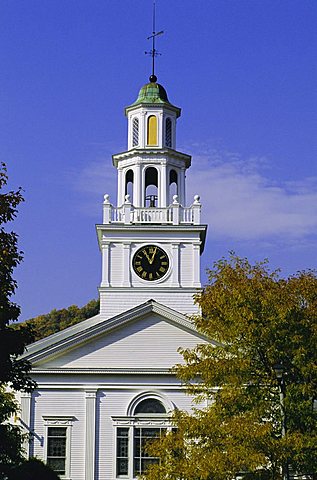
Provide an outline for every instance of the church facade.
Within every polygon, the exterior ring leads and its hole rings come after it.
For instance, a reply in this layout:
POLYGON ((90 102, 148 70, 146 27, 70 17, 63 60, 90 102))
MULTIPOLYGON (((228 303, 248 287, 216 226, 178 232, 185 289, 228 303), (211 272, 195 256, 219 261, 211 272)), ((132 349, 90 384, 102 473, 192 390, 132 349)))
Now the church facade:
POLYGON ((100 287, 100 314, 28 346, 24 357, 32 363, 32 377, 37 381, 37 389, 31 394, 21 393, 21 423, 30 434, 30 441, 26 444, 27 455, 42 458, 65 480, 78 480, 133 479, 144 472, 148 465, 159 460, 146 455, 144 448, 145 442, 171 427, 170 414, 176 409, 191 410, 191 398, 185 394, 181 383, 171 372, 171 367, 183 360, 177 348, 190 348, 207 340, 196 331, 188 316, 199 312, 192 297, 200 291, 200 256, 204 247, 206 228, 200 221, 201 205, 197 194, 190 205, 186 207, 186 170, 191 166, 191 157, 176 150, 176 127, 181 110, 169 102, 166 91, 152 75, 149 83, 141 88, 137 100, 125 109, 128 122, 128 147, 126 151, 113 156, 113 164, 117 171, 118 186, 116 205, 112 204, 108 195, 104 196, 102 224, 96 226, 102 261, 102 277, 100 287))

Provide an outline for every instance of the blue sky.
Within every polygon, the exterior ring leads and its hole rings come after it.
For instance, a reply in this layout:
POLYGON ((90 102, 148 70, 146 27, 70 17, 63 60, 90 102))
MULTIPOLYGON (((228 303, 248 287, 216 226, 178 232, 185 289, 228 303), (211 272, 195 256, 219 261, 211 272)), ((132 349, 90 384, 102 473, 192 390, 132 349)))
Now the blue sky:
MULTIPOLYGON (((177 149, 193 156, 192 166, 187 177, 189 204, 195 192, 201 195, 204 221, 209 223, 208 237, 201 270, 231 250, 254 261, 269 257, 272 268, 281 267, 284 276, 302 269, 316 268, 317 226, 317 62, 317 2, 313 0, 157 0, 157 28, 166 32, 159 39, 157 48, 164 54, 157 59, 157 75, 173 103, 183 109, 178 123, 177 149)), ((97 295, 101 263, 94 227, 101 219, 103 193, 109 193, 114 201, 116 173, 111 163, 111 154, 125 150, 127 127, 122 108, 134 101, 141 86, 146 83, 150 72, 150 59, 143 54, 151 47, 146 39, 151 32, 152 0, 2 0, 0 4, 0 160, 7 162, 11 189, 21 185, 25 191, 25 201, 13 226, 20 236, 20 247, 24 252, 24 262, 14 273, 19 285, 16 301, 21 305, 23 319, 73 304, 82 305, 97 295)))

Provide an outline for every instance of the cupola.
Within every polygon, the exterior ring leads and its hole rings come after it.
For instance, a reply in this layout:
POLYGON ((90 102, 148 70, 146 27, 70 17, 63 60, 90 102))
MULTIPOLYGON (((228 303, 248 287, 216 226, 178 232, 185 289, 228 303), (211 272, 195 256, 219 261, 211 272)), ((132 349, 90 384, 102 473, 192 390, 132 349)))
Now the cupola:
POLYGON ((125 113, 128 118, 128 149, 141 148, 176 148, 176 119, 181 115, 181 109, 171 104, 168 99, 167 93, 164 87, 158 83, 156 75, 150 75, 150 82, 144 85, 140 90, 136 101, 131 105, 125 108, 125 113))

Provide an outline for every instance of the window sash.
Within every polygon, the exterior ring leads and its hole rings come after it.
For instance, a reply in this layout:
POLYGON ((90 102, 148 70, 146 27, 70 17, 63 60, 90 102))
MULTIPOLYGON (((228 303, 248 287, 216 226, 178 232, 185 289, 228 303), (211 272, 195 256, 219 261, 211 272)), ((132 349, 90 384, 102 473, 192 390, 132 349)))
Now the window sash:
POLYGON ((66 471, 66 455, 67 427, 57 427, 48 427, 47 440, 47 463, 54 471, 60 475, 65 475, 66 471))

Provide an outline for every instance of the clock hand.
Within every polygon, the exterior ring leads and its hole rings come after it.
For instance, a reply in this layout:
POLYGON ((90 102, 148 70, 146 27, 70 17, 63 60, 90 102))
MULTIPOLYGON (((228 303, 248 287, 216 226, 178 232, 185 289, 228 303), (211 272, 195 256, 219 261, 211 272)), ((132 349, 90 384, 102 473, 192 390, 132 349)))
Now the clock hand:
POLYGON ((143 252, 147 259, 150 264, 152 263, 150 258, 145 249, 143 252))
POLYGON ((149 260, 150 264, 152 264, 154 260, 156 254, 157 248, 155 248, 154 252, 151 258, 151 260, 149 260))

